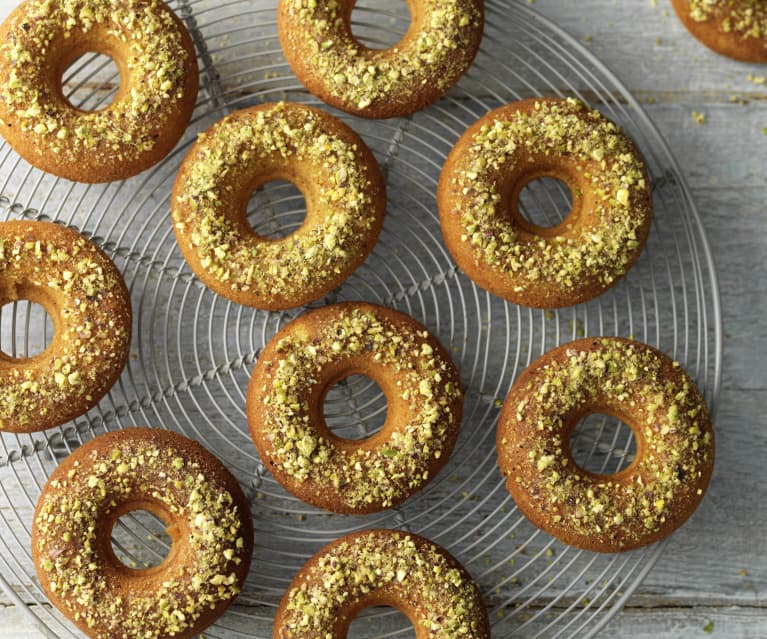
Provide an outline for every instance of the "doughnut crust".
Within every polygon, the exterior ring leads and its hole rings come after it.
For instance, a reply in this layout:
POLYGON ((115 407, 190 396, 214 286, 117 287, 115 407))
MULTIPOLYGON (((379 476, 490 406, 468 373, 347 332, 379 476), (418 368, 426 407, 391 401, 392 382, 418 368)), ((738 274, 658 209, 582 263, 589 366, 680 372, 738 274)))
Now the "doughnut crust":
POLYGON ((645 165, 633 142, 617 126, 595 110, 573 99, 529 99, 503 106, 487 114, 469 128, 451 151, 441 174, 437 199, 444 242, 460 268, 478 285, 496 295, 523 306, 547 308, 570 306, 592 299, 617 283, 639 258, 649 232, 652 215, 651 186, 645 165), (545 176, 562 180, 572 192, 572 211, 562 223, 548 229, 527 221, 518 210, 519 195, 528 183, 545 176))
POLYGON ((54 336, 45 351, 31 358, 17 359, 0 352, 0 432, 36 432, 62 424, 81 415, 97 404, 115 383, 127 363, 131 336, 131 303, 122 275, 102 251, 75 231, 50 222, 9 221, 0 223, 0 305, 19 300, 29 300, 43 306, 53 322, 54 336))
POLYGON ((683 524, 698 506, 707 487, 714 465, 714 434, 707 407, 694 381, 668 356, 644 344, 620 338, 586 338, 558 347, 535 361, 515 382, 502 407, 497 432, 498 462, 507 487, 521 511, 533 523, 565 543, 597 552, 616 552, 634 549, 659 541, 683 524), (636 457, 629 467, 610 476, 586 472, 576 465, 570 449, 570 436, 580 419, 592 413, 610 414, 632 427, 637 447, 636 457))
POLYGON ((478 587, 466 570, 446 551, 427 539, 400 531, 376 529, 351 534, 328 545, 312 557, 297 574, 283 598, 274 623, 273 639, 345 639, 351 622, 362 609, 380 605, 391 606, 403 612, 412 621, 417 639, 490 639, 489 620, 478 587))
POLYGON ((318 109, 291 103, 271 103, 235 112, 217 123, 201 136, 186 158, 175 182, 172 200, 172 214, 177 241, 192 270, 214 292, 238 303, 266 310, 283 310, 312 302, 334 289, 365 261, 379 238, 385 212, 385 181, 376 160, 360 137, 339 120, 318 109), (252 193, 265 182, 281 179, 290 181, 305 195, 307 212, 304 224, 288 237, 278 240, 258 235, 247 221, 247 204, 252 193))
POLYGON ((767 4, 761 0, 672 0, 672 4, 678 16, 690 33, 703 44, 719 54, 744 62, 767 62, 767 4))
POLYGON ((278 31, 284 53, 293 71, 310 92, 332 106, 359 116, 369 118, 385 118, 408 115, 424 108, 443 96, 469 68, 480 46, 484 25, 484 0, 406 0, 412 19, 408 31, 399 43, 388 49, 370 49, 355 38, 351 31, 351 15, 357 0, 280 0, 278 12, 278 31))
POLYGON ((25 0, 13 11, 0 28, 0 132, 17 153, 34 166, 49 173, 75 181, 93 183, 116 181, 136 175, 163 159, 180 139, 191 117, 198 91, 198 70, 193 43, 184 25, 161 0, 25 0), (63 95, 62 76, 72 62, 91 50, 113 58, 120 72, 120 88, 112 104, 98 111, 83 111, 72 106, 63 95))
POLYGON ((102 435, 85 444, 61 463, 48 480, 37 503, 32 530, 32 554, 40 582, 50 601, 90 637, 117 639, 185 639, 196 635, 220 617, 239 592, 249 569, 253 540, 252 522, 248 504, 236 480, 216 458, 196 442, 174 433, 155 429, 133 428, 102 435), (165 521, 172 545, 169 555, 159 566, 141 570, 127 567, 115 556, 111 542, 111 530, 121 515, 138 510, 149 511, 165 521))
POLYGON ((447 352, 425 328, 408 316, 385 307, 359 302, 332 305, 306 313, 286 326, 271 340, 257 361, 247 394, 247 413, 250 431, 264 464, 284 487, 303 501, 336 513, 355 514, 377 512, 398 504, 425 485, 449 459, 460 428, 463 400, 458 373, 447 352), (361 441, 338 438, 327 428, 323 413, 325 395, 333 385, 352 374, 366 375, 378 383, 387 398, 387 418, 381 431, 361 441))

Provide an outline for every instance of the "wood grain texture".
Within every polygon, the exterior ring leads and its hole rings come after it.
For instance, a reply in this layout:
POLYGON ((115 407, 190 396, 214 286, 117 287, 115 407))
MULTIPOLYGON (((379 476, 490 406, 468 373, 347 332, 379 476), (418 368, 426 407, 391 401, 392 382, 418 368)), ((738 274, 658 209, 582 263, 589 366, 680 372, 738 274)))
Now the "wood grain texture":
MULTIPOLYGON (((767 282, 767 207, 765 203, 765 168, 767 161, 767 86, 759 78, 767 76, 767 66, 749 65, 722 58, 693 40, 675 17, 667 0, 632 0, 535 0, 532 7, 587 44, 646 106, 647 111, 668 142, 688 180, 715 253, 721 283, 725 342, 723 387, 716 424, 718 456, 710 492, 693 518, 670 542, 665 553, 621 615, 611 622, 602 636, 637 639, 719 637, 754 639, 767 636, 767 511, 764 507, 767 451, 767 282), (691 112, 705 113, 705 123, 696 125, 691 112), (713 624, 710 636, 703 629, 710 620, 713 624)), ((23 622, 17 609, 0 606, 0 638, 44 636, 23 622)), ((16 0, 0 0, 0 15, 7 15, 16 0)))
POLYGON ((45 636, 41 630, 17 607, 0 604, 0 639, 39 639, 45 636))

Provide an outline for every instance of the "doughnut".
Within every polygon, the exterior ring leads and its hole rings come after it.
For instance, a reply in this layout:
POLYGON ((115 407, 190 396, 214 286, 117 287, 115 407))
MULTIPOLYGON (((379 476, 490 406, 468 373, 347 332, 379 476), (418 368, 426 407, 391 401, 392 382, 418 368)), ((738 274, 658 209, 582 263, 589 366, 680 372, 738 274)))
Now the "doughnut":
POLYGON ((200 137, 184 161, 173 189, 172 212, 174 228, 181 251, 195 274, 216 293, 238 303, 266 310, 283 310, 315 301, 342 283, 370 254, 381 231, 385 209, 385 181, 376 160, 364 142, 345 124, 318 109, 291 103, 272 103, 238 111, 221 120, 200 137), (252 193, 266 182, 282 179, 292 182, 305 195, 307 212, 303 225, 288 237, 278 240, 258 235, 247 221, 247 204, 252 193))
POLYGON ((397 505, 426 484, 448 461, 460 428, 463 399, 458 373, 447 352, 429 332, 411 317, 384 307, 361 302, 337 304, 310 311, 288 324, 269 342, 256 363, 247 394, 247 414, 251 434, 265 466, 287 490, 308 503, 335 513, 356 514, 376 512, 397 505), (363 440, 342 439, 332 433, 325 422, 323 411, 325 397, 333 385, 354 374, 366 375, 378 383, 386 398, 388 411, 381 431, 363 440))
POLYGON ((672 0, 672 4, 681 21, 692 35, 707 47, 720 54, 743 62, 767 62, 767 4, 761 0, 672 0))
POLYGON ((50 345, 40 354, 27 358, 14 358, 0 351, 0 432, 30 433, 58 426, 83 414, 96 405, 115 383, 127 363, 131 336, 131 303, 123 278, 111 260, 98 248, 75 231, 50 222, 0 221, 0 305, 27 299, 42 306, 52 320, 54 332, 50 345))
POLYGON ((353 620, 362 609, 374 606, 391 606, 405 614, 413 624, 416 639, 490 639, 488 615, 477 586, 466 570, 445 550, 431 541, 413 534, 391 530, 374 529, 350 534, 328 545, 312 557, 299 571, 282 600, 274 624, 273 639, 344 639, 353 620))
POLYGON ((500 107, 481 118, 466 131, 450 153, 440 177, 437 200, 442 231, 448 249, 462 271, 479 286, 504 299, 524 306, 548 309, 574 305, 596 297, 618 282, 638 259, 650 230, 652 211, 650 183, 645 164, 631 140, 617 126, 595 110, 573 99, 528 99, 500 107), (547 229, 527 221, 519 211, 519 196, 526 185, 542 177, 558 178, 571 189, 572 210, 563 222, 547 229))
POLYGON ((160 0, 26 0, 17 7, 0 27, 0 132, 17 153, 38 169, 74 181, 92 183, 110 182, 134 176, 162 160, 179 141, 192 115, 198 91, 198 70, 193 43, 185 27, 170 9, 160 0), (73 106, 65 96, 61 78, 73 61, 88 52, 96 52, 112 57, 120 72, 120 86, 114 102, 99 111, 84 111, 73 106))
POLYGON ((484 2, 480 0, 406 0, 412 18, 409 30, 398 44, 386 49, 370 49, 355 38, 351 30, 351 15, 357 0, 280 0, 278 11, 278 31, 283 51, 289 64, 298 78, 310 92, 332 106, 359 116, 369 118, 385 118, 409 115, 426 107, 442 97, 470 67, 481 43, 484 25, 484 2))
POLYGON ((41 585, 52 603, 89 637, 116 639, 185 639, 196 635, 216 620, 238 595, 249 568, 253 541, 252 522, 248 504, 236 480, 216 458, 197 443, 175 433, 155 429, 133 428, 97 436, 70 455, 52 474, 41 493, 34 516, 32 532, 33 559, 41 585), (117 558, 111 544, 111 530, 122 515, 139 510, 148 511, 163 520, 172 543, 170 553, 159 566, 143 569, 129 568, 117 558))
POLYGON ((704 398, 693 381, 675 361, 646 344, 620 338, 586 338, 558 347, 538 359, 515 381, 503 405, 497 429, 498 462, 507 487, 522 513, 534 524, 569 545, 598 552, 616 552, 635 549, 661 540, 683 524, 698 506, 709 483, 714 461, 714 434, 704 398), (570 437, 581 418, 596 413, 611 415, 630 426, 637 444, 634 462, 618 473, 606 475, 590 473, 577 466, 570 448, 570 437))

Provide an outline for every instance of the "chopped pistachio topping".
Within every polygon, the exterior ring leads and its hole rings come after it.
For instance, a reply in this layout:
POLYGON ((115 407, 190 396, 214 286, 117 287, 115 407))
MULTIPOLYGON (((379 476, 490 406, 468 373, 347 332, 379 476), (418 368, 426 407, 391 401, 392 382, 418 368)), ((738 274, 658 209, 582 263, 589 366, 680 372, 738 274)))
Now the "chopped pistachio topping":
POLYGON ((175 447, 174 442, 159 442, 143 436, 127 435, 113 440, 114 447, 108 448, 91 446, 68 459, 69 473, 52 479, 36 510, 34 538, 41 566, 49 589, 76 621, 98 630, 99 637, 156 639, 180 634, 190 629, 201 616, 237 595, 241 586, 238 567, 247 560, 242 546, 243 516, 226 484, 209 472, 209 462, 175 447), (123 573, 116 576, 103 552, 104 523, 116 509, 127 503, 141 500, 155 503, 172 516, 185 519, 184 543, 189 547, 179 555, 183 560, 164 564, 160 577, 122 597, 116 595, 126 592, 123 573))
POLYGON ((690 15, 696 22, 705 22, 712 19, 719 21, 722 30, 727 33, 735 33, 740 35, 744 38, 752 38, 763 39, 767 38, 767 4, 762 0, 690 0, 690 15))
POLYGON ((414 93, 424 87, 445 92, 470 65, 475 53, 483 23, 481 4, 475 0, 420 0, 418 9, 422 14, 417 33, 391 48, 384 50, 368 49, 353 37, 345 23, 347 13, 337 0, 283 0, 283 12, 290 16, 299 37, 292 50, 310 53, 302 57, 302 64, 309 65, 314 76, 323 79, 326 90, 351 110, 358 110, 389 101, 411 101, 414 93))
POLYGON ((440 547, 422 538, 394 531, 374 530, 351 535, 332 544, 314 558, 295 580, 286 596, 287 604, 275 622, 280 638, 294 639, 334 637, 338 619, 344 617, 343 612, 384 594, 387 603, 401 602, 402 607, 413 608, 416 601, 420 616, 413 620, 419 635, 449 639, 489 639, 487 617, 477 586, 466 572, 455 564, 440 547))
POLYGON ((576 99, 537 101, 532 111, 498 109, 486 116, 487 121, 474 133, 470 146, 448 178, 456 201, 455 215, 459 216, 463 242, 471 248, 476 260, 503 274, 518 293, 546 284, 566 292, 595 282, 607 287, 625 273, 641 249, 640 234, 651 214, 649 189, 644 164, 628 138, 615 124, 576 99), (593 210, 581 213, 579 223, 550 238, 521 232, 507 210, 506 186, 507 176, 522 169, 531 156, 538 162, 552 156, 564 159, 574 166, 593 192, 593 210))
POLYGON ((189 57, 179 26, 166 6, 158 0, 30 0, 24 4, 25 14, 13 14, 10 28, 0 46, 0 100, 6 126, 19 127, 36 138, 36 152, 42 155, 52 153, 70 161, 82 157, 84 153, 98 153, 101 157, 115 161, 132 160, 154 147, 157 139, 156 132, 178 115, 174 105, 181 101, 185 83, 184 76, 189 57), (84 39, 93 50, 127 50, 123 63, 128 76, 120 78, 127 88, 109 108, 93 112, 80 111, 61 98, 59 87, 51 85, 51 69, 57 68, 70 43, 84 39))
POLYGON ((125 361, 130 341, 130 303, 120 274, 108 258, 83 237, 73 231, 45 223, 8 222, 0 224, 0 303, 30 298, 42 302, 52 313, 53 303, 58 309, 59 320, 51 347, 36 357, 45 359, 47 366, 27 366, 24 359, 0 361, 0 430, 21 431, 49 427, 58 423, 56 416, 72 414, 73 405, 89 405, 94 397, 101 397, 125 361))
POLYGON ((320 112, 295 104, 279 103, 238 112, 225 118, 208 134, 203 134, 187 160, 188 167, 182 174, 172 212, 177 234, 182 241, 190 242, 205 273, 216 280, 225 282, 235 291, 249 292, 265 299, 295 291, 317 290, 358 264, 360 255, 369 244, 370 233, 382 213, 373 201, 380 187, 377 177, 371 175, 359 145, 338 134, 336 123, 320 112), (307 219, 302 228, 283 240, 276 241, 243 231, 243 213, 233 194, 244 184, 251 184, 256 173, 280 173, 291 176, 304 170, 311 174, 305 181, 313 192, 307 192, 307 219))
POLYGON ((462 396, 455 366, 430 344, 428 331, 411 331, 394 324, 373 305, 342 305, 340 312, 329 306, 330 319, 323 318, 320 336, 314 340, 298 328, 279 338, 272 359, 258 363, 271 372, 267 382, 260 390, 264 407, 263 428, 271 449, 270 453, 279 469, 299 485, 312 486, 313 492, 337 494, 345 506, 352 509, 374 504, 388 507, 415 491, 429 479, 429 469, 441 458, 446 459, 460 425, 457 421, 455 406, 462 396), (382 376, 396 376, 399 399, 407 405, 397 418, 403 422, 394 424, 387 419, 388 436, 372 450, 364 447, 342 450, 326 437, 311 418, 318 382, 327 368, 343 369, 343 363, 362 355, 374 367, 379 367, 382 376))
POLYGON ((696 504, 701 494, 700 483, 710 472, 714 457, 713 433, 705 403, 693 381, 680 369, 679 365, 644 344, 616 338, 601 338, 596 345, 591 338, 563 346, 563 356, 550 358, 544 366, 536 369, 524 385, 511 391, 505 413, 507 420, 499 425, 502 446, 499 460, 512 492, 517 488, 530 496, 531 506, 553 518, 555 528, 579 535, 597 535, 629 546, 663 529, 668 519, 696 504), (580 414, 604 411, 632 416, 634 432, 643 450, 628 471, 628 481, 616 482, 611 475, 597 476, 584 473, 574 464, 569 447, 569 429, 580 414))

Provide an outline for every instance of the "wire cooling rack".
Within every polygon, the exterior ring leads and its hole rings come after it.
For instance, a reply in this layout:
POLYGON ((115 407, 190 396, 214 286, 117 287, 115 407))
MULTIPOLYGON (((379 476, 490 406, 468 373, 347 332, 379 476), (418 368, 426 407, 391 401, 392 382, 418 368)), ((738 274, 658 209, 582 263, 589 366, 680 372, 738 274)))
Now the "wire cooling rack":
MULTIPOLYGON (((567 548, 530 525, 515 507, 496 469, 495 426, 500 404, 513 380, 533 359, 557 345, 584 335, 632 335, 676 357, 697 379, 712 406, 718 393, 721 365, 721 324, 716 277, 700 220, 671 154, 640 106, 602 64, 566 34, 516 0, 487 0, 487 29, 481 53, 467 76, 440 103, 408 118, 374 122, 337 114, 363 135, 381 162, 388 182, 388 213, 381 239, 370 259, 341 287, 319 303, 362 299, 398 308, 425 323, 451 351, 461 371, 466 391, 464 427, 451 461, 426 489, 397 509, 363 518, 326 515, 292 498, 266 473, 248 436, 244 408, 249 373, 263 346, 280 327, 304 310, 268 313, 240 307, 210 293, 190 272, 176 247, 169 218, 169 199, 176 170, 196 134, 230 111, 268 101, 287 99, 322 106, 302 88, 285 63, 276 34, 274 0, 181 0, 171 3, 195 36, 202 73, 202 89, 194 120, 181 145, 161 165, 127 182, 95 186, 67 183, 32 169, 5 145, 0 148, 0 206, 5 217, 54 220, 83 232, 106 250, 126 275, 134 307, 133 357, 118 384, 97 408, 66 426, 32 436, 0 436, 0 584, 11 601, 24 607, 46 637, 81 637, 44 598, 34 575, 29 546, 32 511, 42 486, 57 463, 85 441, 102 432, 139 424, 174 429, 202 442, 234 471, 250 498, 257 535, 253 566, 243 594, 206 638, 270 638, 274 611, 290 580, 309 555, 342 534, 368 527, 396 527, 425 535, 451 550, 482 585, 496 637, 592 637, 618 611, 662 553, 663 544, 626 554, 603 556, 567 548), (442 245, 434 194, 443 159, 466 126, 494 107, 515 99, 538 95, 577 96, 600 109, 630 132, 646 157, 653 177, 656 216, 646 252, 624 282, 596 301, 551 313, 519 307, 486 294, 460 273, 442 245)), ((365 377, 353 377, 333 389, 324 405, 328 423, 343 437, 364 437, 382 426, 387 406, 379 388, 365 377)), ((614 472, 631 462, 634 448, 629 428, 603 416, 591 416, 577 430, 572 443, 577 461, 595 472, 614 472)), ((301 194, 289 183, 271 183, 252 197, 250 220, 259 232, 283 237, 300 224, 305 209, 301 194)), ((39 307, 21 301, 3 307, 1 345, 5 352, 19 358, 43 349, 51 335, 51 324, 39 307)), ((138 513, 122 518, 112 536, 117 553, 131 565, 157 564, 169 549, 159 521, 138 513)), ((71 102, 93 109, 109 103, 120 79, 109 59, 90 54, 74 64, 65 77, 71 102)), ((388 46, 406 31, 409 17, 403 2, 360 1, 354 13, 355 33, 371 46, 388 46)), ((542 179, 523 192, 523 213, 540 224, 553 224, 569 211, 569 194, 560 182, 542 179)), ((413 629, 403 615, 390 609, 366 610, 353 626, 351 637, 411 637, 413 629)))

